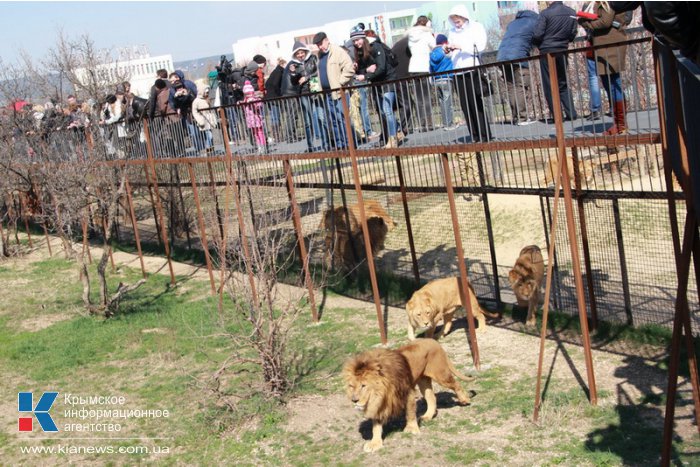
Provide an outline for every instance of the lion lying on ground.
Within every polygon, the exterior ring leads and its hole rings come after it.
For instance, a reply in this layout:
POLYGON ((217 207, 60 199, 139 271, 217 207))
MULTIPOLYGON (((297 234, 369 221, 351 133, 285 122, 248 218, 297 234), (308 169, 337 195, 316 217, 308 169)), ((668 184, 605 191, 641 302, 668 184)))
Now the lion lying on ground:
POLYGON ((536 319, 535 315, 539 304, 540 296, 540 289, 544 274, 544 262, 540 248, 535 245, 530 245, 523 248, 513 268, 509 273, 509 281, 518 301, 518 306, 528 306, 528 311, 526 321, 526 325, 531 326, 535 325, 536 319))
MULTIPOLYGON (((319 228, 324 229, 326 233, 325 240, 326 251, 325 256, 326 263, 330 266, 334 263, 351 269, 365 258, 364 240, 358 204, 349 205, 347 210, 342 206, 324 212, 319 228)), ((365 200, 364 205, 370 239, 372 256, 376 256, 378 252, 384 249, 384 243, 387 234, 395 225, 390 216, 376 200, 365 200)))
POLYGON ((426 401, 427 409, 421 420, 431 420, 436 414, 436 398, 432 385, 433 379, 442 386, 455 392, 460 404, 465 405, 470 404, 470 398, 454 376, 466 381, 470 379, 458 372, 439 343, 432 339, 418 339, 397 350, 379 349, 369 350, 349 360, 344 366, 343 373, 347 394, 358 410, 362 410, 365 416, 373 422, 372 439, 364 445, 364 452, 373 452, 383 447, 382 436, 383 425, 393 418, 399 417, 405 413, 406 421, 405 431, 416 434, 420 431, 418 427, 414 389, 417 384, 426 401))
MULTIPOLYGON (((462 306, 460 294, 461 282, 459 276, 434 280, 430 282, 414 293, 406 305, 406 310, 408 317, 408 339, 415 340, 416 329, 427 329, 426 336, 432 338, 438 322, 442 319, 444 326, 435 339, 439 339, 440 335, 445 335, 451 330, 453 318, 457 309, 462 306)), ((491 313, 480 307, 471 284, 469 284, 468 296, 471 304, 472 312, 479 324, 477 329, 480 333, 486 330, 485 315, 492 318, 499 318, 498 314, 491 313)))

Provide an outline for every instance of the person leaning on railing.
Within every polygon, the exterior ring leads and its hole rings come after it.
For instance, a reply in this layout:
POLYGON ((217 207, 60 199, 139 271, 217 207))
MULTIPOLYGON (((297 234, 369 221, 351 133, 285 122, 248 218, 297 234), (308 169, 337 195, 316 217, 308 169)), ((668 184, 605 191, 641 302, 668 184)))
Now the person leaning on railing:
MULTIPOLYGON (((446 73, 432 78, 437 91, 438 99, 440 106, 443 128, 449 131, 458 127, 454 124, 453 113, 452 90, 452 85, 453 73, 446 73)), ((451 57, 449 55, 452 51, 448 43, 446 35, 438 34, 436 38, 436 46, 430 54, 430 73, 436 73, 445 72, 453 70, 453 65, 451 57)))
POLYGON ((561 109, 554 109, 549 72, 549 65, 546 54, 551 53, 556 54, 554 58, 561 104, 564 110, 564 119, 569 120, 577 120, 577 115, 571 94, 569 90, 567 77, 568 59, 567 55, 559 52, 564 52, 568 49, 569 43, 573 41, 578 31, 578 25, 575 19, 576 12, 558 0, 557 2, 548 2, 549 6, 540 13, 533 37, 533 44, 538 47, 541 55, 540 66, 543 90, 552 120, 556 111, 560 113, 561 109))
POLYGON ((286 97, 301 94, 300 101, 307 144, 307 152, 313 152, 315 148, 315 136, 321 137, 324 146, 329 146, 327 124, 324 115, 322 95, 308 95, 314 93, 320 93, 321 89, 318 66, 318 57, 311 53, 310 49, 298 40, 293 46, 292 57, 287 67, 289 78, 288 84, 283 78, 283 93, 286 97))
MULTIPOLYGON (((436 43, 430 21, 426 16, 422 15, 417 18, 415 25, 407 31, 408 41, 408 45, 411 55, 409 66, 409 72, 411 76, 420 75, 424 75, 429 72, 430 66, 430 55, 435 47, 436 43)), ((416 93, 416 105, 419 119, 419 123, 424 131, 432 131, 434 128, 430 98, 431 94, 430 89, 430 81, 426 78, 419 78, 414 81, 416 93)))
MULTIPOLYGON (((528 58, 533 47, 532 40, 538 19, 538 14, 529 10, 517 11, 515 18, 507 27, 498 49, 497 61, 508 61, 528 58)), ((508 102, 511 109, 511 122, 515 125, 527 125, 535 122, 528 114, 528 108, 532 109, 534 118, 534 107, 532 102, 528 103, 530 84, 530 62, 525 60, 521 62, 504 65, 504 74, 509 98, 508 102)))
MULTIPOLYGON (((454 69, 468 68, 480 65, 480 59, 474 55, 474 51, 481 52, 486 46, 487 38, 485 29, 479 22, 469 20, 467 7, 463 5, 457 5, 450 12, 448 17, 452 26, 448 35, 448 41, 453 51, 452 58, 454 69)), ((454 83, 457 88, 460 104, 470 131, 472 142, 487 142, 491 140, 491 131, 485 115, 483 99, 481 94, 479 74, 468 72, 455 72, 454 83)), ((479 180, 475 157, 475 153, 467 152, 458 154, 460 174, 464 185, 479 185, 479 180)), ((471 200, 471 195, 465 193, 464 200, 471 200)), ((488 152, 483 152, 484 156, 491 157, 488 152)))
MULTIPOLYGON (((615 47, 595 50, 594 55, 598 75, 600 76, 614 115, 614 124, 604 132, 604 135, 627 134, 626 115, 626 108, 620 73, 625 70, 625 60, 627 46, 623 44, 615 47)), ((627 39, 623 30, 630 20, 625 13, 615 14, 608 2, 595 2, 592 11, 598 19, 579 18, 579 23, 589 34, 592 46, 611 44, 622 42, 627 39)))
MULTIPOLYGON (((468 9, 463 5, 457 5, 450 12, 448 17, 452 26, 448 34, 448 41, 453 51, 452 58, 454 69, 470 68, 481 64, 479 58, 474 55, 474 50, 481 52, 485 49, 487 41, 486 31, 482 24, 468 19, 468 9)), ((469 72, 455 73, 455 81, 462 110, 470 129, 472 141, 477 142, 488 142, 491 138, 491 131, 485 116, 483 99, 480 93, 480 84, 478 75, 469 72)))
MULTIPOLYGON (((386 48, 378 38, 371 38, 372 42, 365 36, 365 32, 360 30, 354 30, 350 37, 355 48, 356 80, 360 82, 367 82, 378 83, 396 79, 395 68, 390 62, 386 48)), ((375 99, 375 104, 382 117, 381 121, 383 129, 381 137, 386 149, 398 147, 397 133, 398 127, 396 118, 393 109, 396 103, 396 96, 395 87, 391 85, 372 87, 372 92, 375 99)))

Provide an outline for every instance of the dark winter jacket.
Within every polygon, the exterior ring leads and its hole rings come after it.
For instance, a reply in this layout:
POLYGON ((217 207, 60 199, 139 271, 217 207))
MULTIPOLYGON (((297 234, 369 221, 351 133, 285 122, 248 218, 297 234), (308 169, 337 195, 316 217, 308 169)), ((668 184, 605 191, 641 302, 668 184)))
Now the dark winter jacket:
POLYGON ((266 91, 265 98, 273 98, 282 96, 282 84, 283 76, 285 69, 278 64, 274 70, 272 71, 267 80, 264 87, 266 91))
POLYGON ((392 49, 398 60, 398 64, 395 70, 396 79, 400 79, 409 77, 408 69, 410 64, 411 54, 408 44, 409 41, 408 36, 405 36, 395 43, 392 49))
POLYGON ((576 37, 578 24, 575 18, 576 12, 572 9, 561 2, 552 2, 551 5, 540 13, 534 32, 533 39, 533 44, 538 47, 541 53, 563 51, 568 49, 568 44, 576 37))
POLYGON ((291 67, 294 62, 294 69, 299 63, 293 60, 288 62, 283 72, 281 83, 281 96, 294 96, 300 94, 300 86, 292 84, 292 78, 291 67))
POLYGON ((304 94, 310 93, 310 77, 319 76, 318 58, 315 54, 308 53, 308 54, 303 63, 300 62, 294 59, 289 62, 294 65, 295 71, 290 73, 290 81, 292 85, 298 87, 299 93, 304 94), (302 77, 307 77, 303 84, 299 85, 299 82, 302 77))
MULTIPOLYGON (((387 56, 380 40, 378 39, 370 44, 370 49, 371 59, 365 60, 365 62, 370 64, 362 66, 358 65, 358 69, 357 74, 364 74, 366 79, 370 82, 375 83, 397 79, 396 72, 396 68, 389 63, 387 56), (375 71, 371 73, 367 73, 365 69, 372 64, 377 64, 375 71)), ((357 49, 356 54, 359 52, 357 49)))
POLYGON ((683 54, 696 62, 700 62, 700 4, 693 2, 644 2, 649 21, 657 32, 661 34, 672 47, 680 49, 683 54))
MULTIPOLYGON (((499 47, 497 57, 497 61, 507 61, 529 57, 532 46, 532 42, 534 31, 538 21, 539 15, 533 11, 527 10, 517 12, 514 20, 508 25, 499 47)), ((528 62, 524 62, 520 65, 524 67, 529 67, 528 62)))
POLYGON ((181 97, 176 98, 176 94, 177 90, 174 86, 170 87, 169 94, 169 102, 171 107, 177 110, 179 109, 183 114, 189 112, 191 109, 191 105, 197 95, 197 88, 194 82, 185 79, 184 74, 180 69, 173 72, 179 77, 181 82, 189 92, 188 99, 180 98, 181 97))

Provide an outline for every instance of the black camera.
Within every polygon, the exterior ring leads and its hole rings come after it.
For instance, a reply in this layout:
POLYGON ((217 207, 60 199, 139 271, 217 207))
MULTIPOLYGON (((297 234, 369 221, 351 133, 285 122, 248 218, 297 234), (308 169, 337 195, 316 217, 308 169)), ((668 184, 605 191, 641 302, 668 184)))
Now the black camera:
POLYGON ((228 60, 224 54, 220 58, 220 64, 214 68, 218 71, 218 79, 221 81, 226 82, 227 77, 231 74, 233 70, 233 66, 229 60, 228 60))

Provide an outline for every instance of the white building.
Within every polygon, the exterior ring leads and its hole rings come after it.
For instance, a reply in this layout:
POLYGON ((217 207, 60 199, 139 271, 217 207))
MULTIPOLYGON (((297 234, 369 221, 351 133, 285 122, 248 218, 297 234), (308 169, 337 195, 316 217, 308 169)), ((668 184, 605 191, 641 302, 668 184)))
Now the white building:
POLYGON ((291 58, 293 46, 296 40, 306 44, 311 44, 313 37, 317 32, 322 31, 327 34, 331 42, 340 45, 344 44, 349 38, 351 28, 361 22, 365 24, 366 28, 374 30, 383 42, 391 46, 395 40, 399 40, 414 23, 417 16, 416 9, 403 9, 372 16, 365 16, 332 22, 321 25, 264 36, 251 37, 239 40, 232 45, 234 57, 237 64, 242 66, 250 62, 255 54, 260 54, 266 57, 273 68, 277 58, 281 57, 287 60, 291 58))
MULTIPOLYGON (((120 58, 112 63, 107 63, 96 66, 93 71, 98 82, 105 83, 116 83, 120 81, 129 81, 131 84, 131 92, 142 97, 148 97, 150 89, 156 78, 156 71, 159 69, 165 69, 171 72, 174 70, 173 60, 170 54, 152 57, 146 53, 135 56, 125 56, 125 54, 120 54, 120 58)), ((80 69, 75 72, 81 81, 87 81, 86 77, 89 71, 85 69, 80 69)))

